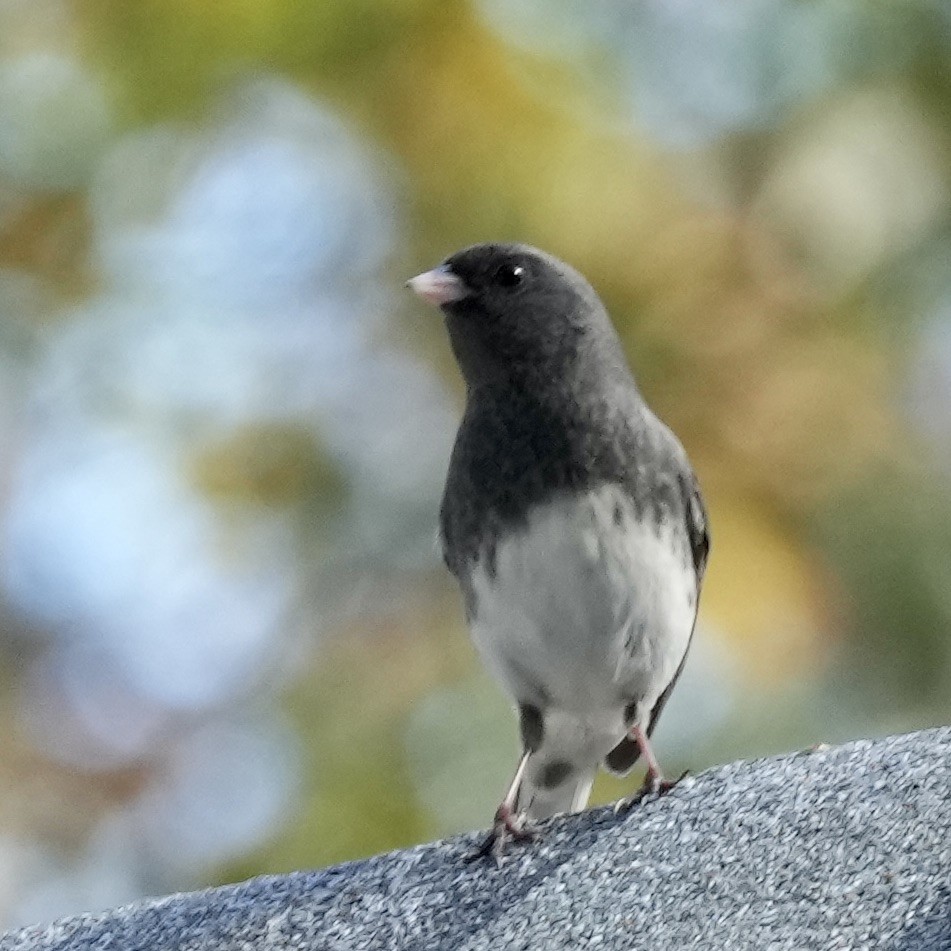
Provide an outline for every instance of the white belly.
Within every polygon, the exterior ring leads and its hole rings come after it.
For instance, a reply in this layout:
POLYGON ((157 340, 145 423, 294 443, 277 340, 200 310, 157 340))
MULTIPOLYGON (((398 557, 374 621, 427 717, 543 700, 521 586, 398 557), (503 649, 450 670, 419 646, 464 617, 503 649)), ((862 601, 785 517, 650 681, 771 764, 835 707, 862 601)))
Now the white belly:
POLYGON ((684 529, 667 525, 656 530, 636 521, 630 500, 615 487, 604 487, 575 500, 566 496, 533 511, 525 528, 497 545, 495 578, 490 577, 483 558, 472 574, 475 613, 470 623, 472 638, 487 667, 516 701, 537 704, 565 721, 565 730, 579 735, 563 738, 569 746, 597 746, 594 755, 603 756, 624 733, 623 710, 635 701, 645 717, 673 677, 687 649, 695 614, 697 584, 684 529))

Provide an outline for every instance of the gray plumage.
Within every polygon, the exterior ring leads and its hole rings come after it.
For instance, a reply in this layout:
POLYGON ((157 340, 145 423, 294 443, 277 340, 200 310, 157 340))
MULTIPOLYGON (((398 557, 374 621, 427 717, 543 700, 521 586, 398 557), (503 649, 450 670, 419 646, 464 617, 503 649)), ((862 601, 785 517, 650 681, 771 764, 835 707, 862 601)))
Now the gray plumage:
POLYGON ((418 292, 442 306, 452 347, 467 384, 466 407, 452 454, 439 520, 445 562, 462 589, 470 631, 484 663, 517 704, 527 759, 518 777, 516 808, 532 818, 584 808, 598 764, 626 773, 638 757, 638 746, 628 734, 638 724, 650 734, 682 668, 692 634, 709 545, 704 507, 693 471, 677 438, 646 407, 627 365, 619 339, 596 293, 579 273, 546 253, 524 245, 477 244, 452 256, 438 269, 416 279, 418 292))

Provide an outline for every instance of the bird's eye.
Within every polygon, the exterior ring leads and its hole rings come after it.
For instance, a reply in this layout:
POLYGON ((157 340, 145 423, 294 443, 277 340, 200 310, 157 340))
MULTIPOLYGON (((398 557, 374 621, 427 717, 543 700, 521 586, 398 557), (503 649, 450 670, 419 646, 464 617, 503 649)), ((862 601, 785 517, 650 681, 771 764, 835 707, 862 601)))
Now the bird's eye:
POLYGON ((496 281, 501 287, 511 288, 516 286, 521 283, 525 274, 525 269, 522 265, 504 264, 498 268, 495 275, 496 281))

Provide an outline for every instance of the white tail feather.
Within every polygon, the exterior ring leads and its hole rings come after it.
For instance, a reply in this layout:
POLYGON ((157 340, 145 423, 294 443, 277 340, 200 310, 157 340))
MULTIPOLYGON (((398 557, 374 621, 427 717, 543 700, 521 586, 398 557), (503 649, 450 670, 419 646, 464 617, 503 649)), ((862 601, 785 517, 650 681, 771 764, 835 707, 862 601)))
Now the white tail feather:
POLYGON ((527 775, 520 785, 517 800, 517 811, 524 812, 530 820, 541 820, 559 813, 568 813, 579 812, 584 809, 587 803, 595 777, 596 769, 591 769, 581 772, 575 772, 560 785, 554 788, 542 788, 530 781, 527 775))

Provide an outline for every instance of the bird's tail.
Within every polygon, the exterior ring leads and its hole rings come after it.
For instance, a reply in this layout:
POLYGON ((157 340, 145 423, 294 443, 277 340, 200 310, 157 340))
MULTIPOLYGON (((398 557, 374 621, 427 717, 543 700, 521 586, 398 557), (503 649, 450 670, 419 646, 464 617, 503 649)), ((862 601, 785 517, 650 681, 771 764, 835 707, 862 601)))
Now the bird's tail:
POLYGON ((596 774, 596 768, 571 769, 566 762, 550 762, 533 769, 531 761, 519 788, 516 807, 519 812, 524 811, 530 820, 542 820, 558 813, 580 812, 586 806, 596 774))

